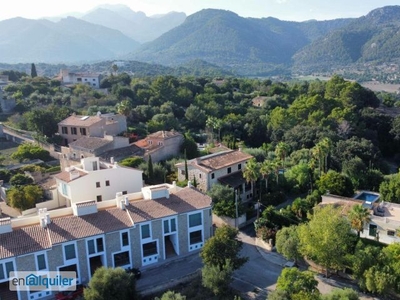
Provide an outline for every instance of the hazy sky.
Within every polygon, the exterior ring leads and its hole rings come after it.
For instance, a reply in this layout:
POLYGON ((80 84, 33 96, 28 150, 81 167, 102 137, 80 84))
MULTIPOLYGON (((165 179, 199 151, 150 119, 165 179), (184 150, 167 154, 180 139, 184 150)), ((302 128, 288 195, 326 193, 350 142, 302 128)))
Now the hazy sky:
POLYGON ((107 3, 112 4, 124 4, 129 6, 133 11, 142 11, 149 15, 166 13, 170 11, 177 11, 184 12, 189 15, 204 8, 216 8, 230 10, 235 12, 244 17, 254 17, 258 18, 272 16, 284 20, 289 20, 300 21, 312 19, 322 20, 343 17, 358 17, 367 14, 370 10, 387 5, 400 5, 400 0, 67 0, 63 1, 49 0, 37 0, 33 1, 19 0, 12 0, 5 2, 0 11, 0 20, 8 19, 18 16, 29 18, 38 18, 46 16, 55 16, 70 12, 85 12, 93 8, 98 5, 107 3))

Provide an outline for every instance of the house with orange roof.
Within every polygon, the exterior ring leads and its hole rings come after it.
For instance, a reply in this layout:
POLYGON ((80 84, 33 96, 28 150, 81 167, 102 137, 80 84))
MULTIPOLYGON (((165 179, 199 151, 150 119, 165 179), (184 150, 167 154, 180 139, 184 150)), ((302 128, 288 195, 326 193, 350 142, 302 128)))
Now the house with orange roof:
MULTIPOLYGON (((213 185, 218 183, 227 185, 238 191, 239 195, 243 201, 250 200, 252 197, 251 183, 247 184, 244 179, 242 171, 244 170, 246 164, 253 156, 245 153, 240 150, 233 150, 229 149, 224 151, 214 153, 187 161, 188 179, 193 182, 194 178, 196 179, 197 187, 200 190, 205 192, 211 189, 213 185)), ((181 181, 185 180, 185 163, 179 163, 175 165, 178 169, 178 180, 181 181)))
POLYGON ((144 157, 147 160, 150 155, 153 162, 158 162, 176 156, 180 153, 180 148, 183 143, 184 139, 183 135, 176 131, 173 130, 169 131, 160 131, 150 134, 144 139, 138 141, 133 144, 145 150, 144 157))
POLYGON ((9 290, 9 271, 27 271, 33 274, 46 274, 51 271, 75 271, 78 283, 87 283, 99 266, 130 268, 134 267, 145 268, 175 259, 201 249, 212 233, 211 198, 190 186, 181 189, 175 185, 163 184, 143 188, 141 192, 124 195, 118 193, 115 198, 104 202, 88 201, 73 203, 72 207, 49 211, 42 209, 37 216, 12 219, 8 218, 0 219, 0 295, 5 298, 23 300, 48 298, 54 295, 52 291, 45 289, 38 291, 25 291, 19 290, 15 292, 9 290))

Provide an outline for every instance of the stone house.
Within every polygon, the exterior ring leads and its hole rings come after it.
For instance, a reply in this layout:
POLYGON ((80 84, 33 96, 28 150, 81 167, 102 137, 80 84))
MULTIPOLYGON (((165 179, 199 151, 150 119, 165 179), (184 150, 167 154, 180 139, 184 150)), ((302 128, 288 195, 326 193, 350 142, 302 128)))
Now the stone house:
MULTIPOLYGON (((252 193, 251 184, 247 184, 244 179, 242 171, 245 167, 246 163, 253 157, 239 150, 229 150, 208 155, 187 161, 188 171, 188 179, 193 182, 196 178, 197 187, 200 191, 207 192, 214 184, 219 183, 229 185, 237 191, 243 202, 252 198, 252 193)), ((175 165, 178 169, 178 180, 181 181, 185 180, 185 163, 179 163, 175 165)))
POLYGON ((58 134, 63 138, 63 145, 68 146, 72 142, 84 137, 98 137, 102 138, 106 135, 114 136, 126 131, 127 129, 126 116, 115 114, 102 114, 99 112, 94 116, 80 116, 74 114, 58 123, 58 134))
POLYGON ((184 140, 183 135, 178 132, 171 130, 173 131, 159 131, 148 135, 145 139, 135 142, 135 145, 145 150, 144 158, 146 161, 150 155, 153 162, 158 162, 176 156, 180 153, 180 148, 184 140))

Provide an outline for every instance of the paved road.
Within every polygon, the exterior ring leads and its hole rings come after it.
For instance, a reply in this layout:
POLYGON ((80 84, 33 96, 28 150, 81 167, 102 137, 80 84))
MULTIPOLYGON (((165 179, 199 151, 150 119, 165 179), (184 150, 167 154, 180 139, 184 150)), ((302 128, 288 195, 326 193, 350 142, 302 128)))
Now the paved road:
MULTIPOLYGON (((240 269, 234 273, 234 279, 232 283, 233 287, 246 295, 247 294, 249 299, 265 299, 267 290, 273 288, 282 269, 282 260, 276 260, 272 255, 270 260, 265 259, 255 246, 254 231, 250 227, 246 229, 246 233, 240 233, 239 237, 243 242, 242 255, 249 257, 249 261, 240 269)), ((158 286, 166 284, 184 276, 194 273, 202 267, 202 263, 198 252, 174 261, 168 262, 160 266, 151 267, 146 269, 142 269, 142 278, 137 283, 137 290, 142 291, 158 286)))

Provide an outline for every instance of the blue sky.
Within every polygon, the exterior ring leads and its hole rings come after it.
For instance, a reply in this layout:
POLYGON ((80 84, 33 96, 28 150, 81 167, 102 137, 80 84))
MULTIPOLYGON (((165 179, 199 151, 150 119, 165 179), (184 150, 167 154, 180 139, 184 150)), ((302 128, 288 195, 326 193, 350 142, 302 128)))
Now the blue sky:
POLYGON ((400 0, 68 0, 64 1, 48 0, 37 0, 33 1, 19 0, 10 0, 0 11, 0 20, 11 18, 19 16, 27 18, 38 18, 46 16, 55 16, 71 12, 85 12, 101 4, 107 3, 112 4, 124 4, 130 7, 135 11, 142 11, 149 15, 166 13, 170 11, 179 11, 191 14, 204 8, 214 8, 230 10, 235 12, 244 17, 254 17, 258 18, 271 16, 284 20, 302 21, 312 19, 323 20, 343 17, 358 17, 366 14, 373 9, 388 5, 400 5, 400 0))

